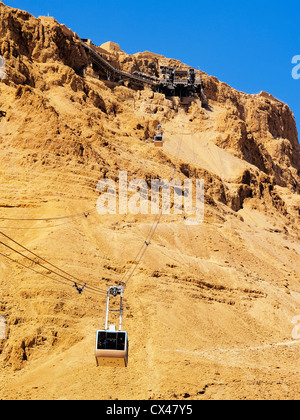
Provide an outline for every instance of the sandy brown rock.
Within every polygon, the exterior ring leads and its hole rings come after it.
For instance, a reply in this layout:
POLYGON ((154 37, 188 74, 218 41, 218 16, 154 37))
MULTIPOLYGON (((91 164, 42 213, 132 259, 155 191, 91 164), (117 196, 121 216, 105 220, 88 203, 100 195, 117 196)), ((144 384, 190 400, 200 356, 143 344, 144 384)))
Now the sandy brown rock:
MULTIPOLYGON (((125 369, 97 369, 93 356, 95 331, 104 325, 105 296, 86 293, 78 295, 75 289, 34 273, 0 256, 0 314, 7 320, 7 339, 0 341, 0 399, 299 399, 299 340, 292 339, 292 319, 299 314, 300 279, 299 214, 300 207, 299 144, 294 117, 288 106, 264 92, 254 96, 239 92, 211 76, 202 75, 210 108, 203 109, 198 99, 182 101, 146 89, 136 90, 97 78, 77 35, 52 18, 35 18, 28 13, 9 8, 0 3, 0 52, 7 60, 8 77, 0 83, 0 108, 8 113, 0 122, 0 208, 2 218, 34 219, 79 214, 95 208, 99 194, 96 190, 97 182, 104 177, 119 182, 119 171, 127 170, 128 180, 143 179, 150 185, 152 179, 169 179, 173 173, 177 180, 205 179, 205 221, 199 226, 187 226, 181 214, 164 215, 151 245, 126 290, 123 327, 129 332, 130 344, 129 368, 125 369), (165 142, 163 150, 154 148, 152 142, 158 123, 163 125, 165 142), (87 66, 88 70, 83 78, 80 70, 87 66)), ((36 253, 95 287, 105 290, 112 284, 118 284, 134 260, 154 220, 154 215, 100 215, 92 210, 89 215, 64 220, 32 221, 0 220, 0 230, 36 253)), ((115 44, 111 43, 97 48, 111 61, 127 71, 143 71, 157 76, 161 62, 180 66, 179 62, 146 51, 129 56, 115 44)), ((0 245, 0 252, 46 274, 51 273, 0 245)))

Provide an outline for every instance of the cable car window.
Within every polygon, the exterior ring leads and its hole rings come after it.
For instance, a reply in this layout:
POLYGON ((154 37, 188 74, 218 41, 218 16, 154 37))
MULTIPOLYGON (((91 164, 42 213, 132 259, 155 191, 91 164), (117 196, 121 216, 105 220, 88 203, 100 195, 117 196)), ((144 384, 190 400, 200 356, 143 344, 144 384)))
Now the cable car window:
POLYGON ((117 351, 118 350, 124 351, 125 349, 125 338, 126 334, 124 333, 118 333, 117 347, 117 351))
POLYGON ((107 340, 106 349, 111 350, 115 350, 117 346, 117 333, 108 332, 107 335, 107 340))
POLYGON ((118 350, 123 351, 125 350, 126 340, 126 333, 122 332, 108 332, 102 331, 98 333, 97 348, 99 350, 118 350))
POLYGON ((97 348, 98 350, 102 349, 106 349, 106 342, 107 344, 106 337, 106 332, 99 332, 98 335, 98 341, 97 348))

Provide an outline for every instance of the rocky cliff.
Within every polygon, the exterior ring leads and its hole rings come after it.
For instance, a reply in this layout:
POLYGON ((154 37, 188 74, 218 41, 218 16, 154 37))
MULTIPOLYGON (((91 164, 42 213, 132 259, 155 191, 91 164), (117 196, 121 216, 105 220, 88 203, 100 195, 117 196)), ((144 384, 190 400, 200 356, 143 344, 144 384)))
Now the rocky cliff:
MULTIPOLYGON (((93 358, 94 333, 103 323, 105 302, 93 295, 76 296, 76 291, 56 284, 4 258, 0 262, 0 314, 7 320, 7 340, 0 341, 1 361, 0 398, 103 398, 296 398, 299 394, 297 342, 291 342, 292 318, 299 313, 299 273, 300 151, 294 115, 288 106, 265 92, 255 95, 239 92, 209 75, 203 73, 204 88, 209 104, 205 110, 198 99, 168 98, 147 88, 139 90, 100 79, 92 69, 90 60, 77 35, 53 18, 36 18, 25 12, 7 7, 0 1, 0 53, 6 60, 7 78, 0 82, 0 109, 6 111, 6 117, 0 120, 1 191, 0 204, 2 218, 27 220, 1 220, 1 230, 40 255, 98 287, 106 288, 119 280, 131 264, 153 221, 153 216, 133 215, 99 216, 95 211, 87 217, 62 221, 39 221, 31 219, 79 214, 95 207, 99 194, 96 190, 98 179, 109 178, 118 181, 119 171, 127 170, 129 179, 168 179, 176 167, 176 178, 180 180, 202 178, 205 182, 205 216, 203 224, 194 228, 185 226, 181 215, 164 216, 153 242, 129 287, 125 305, 125 326, 131 337, 130 365, 127 371, 97 371, 93 358), (151 142, 158 124, 163 125, 165 142, 163 150, 155 149, 151 142)), ((148 52, 128 55, 112 42, 95 48, 111 63, 128 72, 138 71, 158 76, 160 63, 185 67, 179 61, 148 52)), ((1 252, 26 265, 31 265, 24 259, 1 247, 1 252)))

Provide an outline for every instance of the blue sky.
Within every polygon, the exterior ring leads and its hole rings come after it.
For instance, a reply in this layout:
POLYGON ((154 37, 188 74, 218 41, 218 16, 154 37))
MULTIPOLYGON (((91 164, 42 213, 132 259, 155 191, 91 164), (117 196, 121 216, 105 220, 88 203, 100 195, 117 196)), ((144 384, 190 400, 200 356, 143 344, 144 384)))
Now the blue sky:
POLYGON ((249 2, 232 1, 150 0, 115 1, 43 0, 3 0, 6 5, 26 10, 36 16, 49 14, 84 38, 91 38, 95 44, 100 45, 107 41, 117 42, 124 51, 130 54, 146 50, 161 54, 169 58, 176 58, 187 64, 200 69, 237 89, 247 93, 258 93, 262 90, 267 91, 290 106, 296 118, 298 128, 300 131, 300 78, 296 81, 292 76, 292 58, 300 53, 300 2, 293 0, 284 1, 256 0, 249 2))

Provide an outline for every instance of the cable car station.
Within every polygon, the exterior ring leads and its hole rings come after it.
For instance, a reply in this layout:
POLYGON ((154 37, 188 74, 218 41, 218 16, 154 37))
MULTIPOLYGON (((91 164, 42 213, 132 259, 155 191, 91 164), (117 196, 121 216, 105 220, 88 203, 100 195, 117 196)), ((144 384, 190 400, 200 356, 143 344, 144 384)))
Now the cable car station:
MULTIPOLYGON (((203 107, 207 106, 207 100, 205 95, 203 82, 200 71, 190 67, 179 68, 161 65, 159 78, 154 76, 136 71, 132 73, 128 73, 115 67, 104 58, 101 54, 97 52, 91 41, 87 39, 81 39, 81 43, 89 57, 94 70, 99 76, 99 78, 103 78, 113 82, 121 83, 128 82, 129 86, 133 88, 142 89, 146 86, 150 87, 154 91, 165 94, 166 96, 192 97, 198 97, 201 101, 203 107)), ((83 74, 85 73, 85 69, 83 69, 83 74)))

